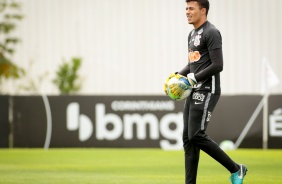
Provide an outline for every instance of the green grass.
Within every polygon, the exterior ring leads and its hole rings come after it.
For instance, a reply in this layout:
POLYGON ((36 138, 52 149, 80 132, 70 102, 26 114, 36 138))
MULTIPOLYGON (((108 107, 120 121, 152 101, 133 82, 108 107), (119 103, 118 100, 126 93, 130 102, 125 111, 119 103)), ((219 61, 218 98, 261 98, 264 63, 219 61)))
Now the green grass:
MULTIPOLYGON (((163 151, 159 149, 52 149, 48 150, 36 149, 0 149, 0 184, 98 184, 180 184, 184 183, 184 155, 182 151, 163 151)), ((243 184, 274 184, 281 183, 282 179, 282 150, 267 150, 267 151, 251 149, 240 149, 242 150, 231 151, 227 152, 235 161, 246 164, 249 170, 245 180, 243 184)), ((198 175, 198 184, 225 184, 229 183, 229 172, 206 154, 201 153, 198 175)))

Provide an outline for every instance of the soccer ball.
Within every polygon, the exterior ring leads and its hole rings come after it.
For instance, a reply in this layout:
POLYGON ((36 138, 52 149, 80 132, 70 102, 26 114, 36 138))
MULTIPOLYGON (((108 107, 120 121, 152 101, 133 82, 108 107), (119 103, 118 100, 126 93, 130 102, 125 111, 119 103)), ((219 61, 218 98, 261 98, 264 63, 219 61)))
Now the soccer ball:
POLYGON ((167 92, 170 98, 177 101, 180 101, 187 98, 191 93, 192 89, 189 82, 187 78, 183 76, 179 76, 179 74, 177 77, 175 76, 170 79, 169 80, 167 83, 167 92), (176 92, 172 93, 172 88, 175 92, 176 89, 176 92))
POLYGON ((235 144, 231 141, 229 140, 225 140, 221 142, 219 146, 220 146, 221 149, 225 151, 228 150, 235 150, 236 148, 235 144))

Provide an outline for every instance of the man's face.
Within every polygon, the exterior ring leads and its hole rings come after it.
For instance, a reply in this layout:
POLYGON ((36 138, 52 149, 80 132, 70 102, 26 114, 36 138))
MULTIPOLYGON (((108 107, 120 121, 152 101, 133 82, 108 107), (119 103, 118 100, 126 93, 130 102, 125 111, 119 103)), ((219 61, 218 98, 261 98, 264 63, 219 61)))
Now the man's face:
POLYGON ((200 5, 195 1, 190 1, 192 2, 187 2, 186 10, 186 14, 188 21, 189 24, 193 24, 194 26, 200 23, 204 15, 205 18, 205 8, 200 9, 200 5))

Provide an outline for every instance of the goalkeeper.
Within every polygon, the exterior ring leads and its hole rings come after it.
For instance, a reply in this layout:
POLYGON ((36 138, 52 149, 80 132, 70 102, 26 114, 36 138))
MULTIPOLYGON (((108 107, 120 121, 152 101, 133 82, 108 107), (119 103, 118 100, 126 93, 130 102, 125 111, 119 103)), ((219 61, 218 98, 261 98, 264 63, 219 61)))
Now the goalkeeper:
MULTIPOLYGON (((200 154, 200 150, 204 151, 227 169, 231 173, 230 180, 232 184, 241 184, 247 171, 246 166, 235 162, 206 134, 206 130, 211 118, 212 113, 220 97, 221 92, 220 85, 220 73, 223 69, 222 39, 219 31, 207 20, 207 16, 209 8, 209 0, 186 0, 186 14, 189 24, 193 24, 194 28, 188 35, 188 49, 189 53, 188 60, 188 64, 180 71, 176 74, 172 74, 170 78, 175 75, 180 75, 187 76, 188 80, 193 88, 191 95, 186 100, 184 110, 184 119, 183 142, 185 154, 185 180, 186 184, 196 184, 198 165, 200 154)), ((176 94, 179 91, 175 90, 176 94)), ((165 86, 165 92, 167 92, 165 86)))

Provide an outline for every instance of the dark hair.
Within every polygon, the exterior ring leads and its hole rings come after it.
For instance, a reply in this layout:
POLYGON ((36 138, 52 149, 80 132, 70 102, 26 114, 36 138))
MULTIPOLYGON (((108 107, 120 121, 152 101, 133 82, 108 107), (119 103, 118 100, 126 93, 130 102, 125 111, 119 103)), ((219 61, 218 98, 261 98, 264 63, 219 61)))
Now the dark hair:
POLYGON ((187 4, 189 2, 195 1, 199 3, 197 4, 199 4, 201 9, 204 8, 206 8, 206 15, 208 15, 209 8, 210 4, 209 6, 209 1, 207 0, 186 0, 187 4))

